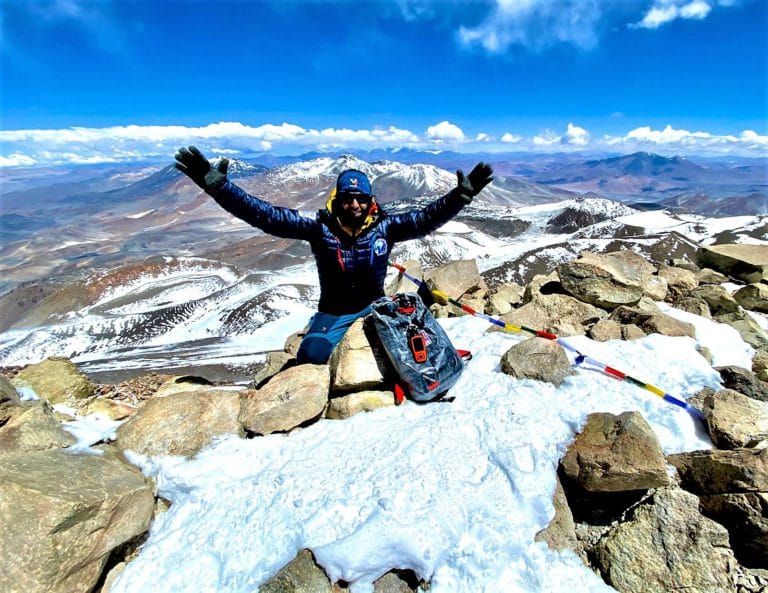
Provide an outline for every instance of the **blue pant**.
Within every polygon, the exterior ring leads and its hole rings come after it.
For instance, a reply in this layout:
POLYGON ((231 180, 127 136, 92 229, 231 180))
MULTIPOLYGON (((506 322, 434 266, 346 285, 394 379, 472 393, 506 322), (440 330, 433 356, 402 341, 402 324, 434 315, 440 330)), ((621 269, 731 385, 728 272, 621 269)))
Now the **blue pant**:
POLYGON ((297 360, 299 364, 309 363, 318 364, 325 364, 329 359, 334 348, 341 340, 350 326, 358 319, 368 314, 371 308, 368 306, 360 312, 339 316, 318 312, 311 318, 309 330, 303 339, 297 354, 297 360))

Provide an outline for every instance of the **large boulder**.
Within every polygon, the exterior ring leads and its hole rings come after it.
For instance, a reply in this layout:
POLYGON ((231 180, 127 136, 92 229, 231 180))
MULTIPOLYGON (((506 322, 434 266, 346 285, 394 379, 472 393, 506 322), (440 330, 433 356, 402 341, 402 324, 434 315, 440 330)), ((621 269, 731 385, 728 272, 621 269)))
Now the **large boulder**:
POLYGON ((638 412, 625 412, 617 416, 609 413, 596 413, 590 414, 584 427, 561 460, 561 471, 569 481, 590 492, 620 492, 634 490, 643 490, 668 485, 666 462, 660 445, 650 426, 638 412))
POLYGON ((506 323, 517 326, 525 326, 532 329, 548 331, 562 337, 586 334, 585 327, 593 324, 608 315, 603 310, 565 294, 551 294, 537 296, 521 307, 501 316, 502 320, 506 323))
POLYGON ((295 357, 284 351, 271 351, 266 353, 264 366, 258 371, 254 377, 253 383, 253 387, 257 389, 261 387, 265 384, 275 375, 286 368, 290 363, 295 362, 295 357))
POLYGON ((700 451, 669 456, 669 460, 677 469, 681 477, 681 485, 699 497, 702 512, 727 528, 734 553, 742 564, 754 568, 768 569, 768 449, 738 449, 731 451, 700 451))
POLYGON ((0 403, 0 455, 18 452, 65 448, 75 443, 76 439, 69 433, 63 429, 61 423, 54 417, 54 413, 49 404, 43 400, 18 402, 8 401, 0 403))
POLYGON ((330 369, 328 365, 319 365, 305 364, 290 368, 277 374, 262 389, 246 391, 242 396, 240 420, 246 431, 262 435, 278 432, 289 431, 320 416, 327 405, 330 385, 330 369))
POLYGON ((720 373, 721 379, 725 388, 732 389, 753 399, 764 402, 768 402, 768 385, 763 381, 759 380, 755 374, 749 370, 735 365, 714 368, 720 373))
POLYGON ((487 298, 488 303, 485 309, 485 313, 491 315, 502 315, 508 313, 515 307, 521 303, 524 292, 524 288, 518 284, 512 283, 505 283, 496 287, 487 298))
MULTIPOLYGON (((475 259, 454 261, 435 268, 425 274, 424 279, 428 287, 432 290, 437 290, 446 294, 453 299, 459 299, 466 293, 485 286, 475 259)), ((415 292, 415 288, 409 292, 415 292)))
POLYGON ((658 272, 658 276, 666 280, 670 292, 678 294, 684 294, 698 287, 698 279, 693 271, 679 267, 675 267, 666 265, 661 265, 658 272))
POLYGON ((501 358, 501 370, 505 373, 518 378, 528 378, 548 382, 559 386, 573 372, 570 362, 563 348, 554 341, 536 337, 532 337, 512 346, 501 358))
POLYGON ((645 334, 658 333, 664 335, 676 337, 682 336, 695 337, 695 327, 691 324, 677 319, 659 311, 651 312, 643 311, 634 307, 620 306, 613 310, 610 316, 610 319, 624 325, 634 325, 641 329, 645 334))
POLYGON ((366 334, 364 326, 364 319, 360 318, 354 322, 334 350, 329 361, 331 376, 331 392, 345 392, 367 390, 379 387, 385 380, 381 369, 386 368, 376 357, 366 334))
POLYGON ((768 449, 743 448, 732 450, 704 450, 670 455, 667 459, 676 468, 681 479, 681 486, 697 495, 718 494, 729 492, 768 492, 768 449))
POLYGON ((768 441, 768 403, 755 400, 731 389, 708 393, 704 400, 703 410, 712 440, 720 449, 733 449, 743 447, 753 447, 764 441, 768 441))
POLYGON ((729 545, 728 533, 724 527, 700 514, 698 498, 686 491, 674 489, 659 489, 647 501, 631 511, 629 519, 611 529, 596 545, 594 559, 605 581, 623 593, 655 593, 661 591, 676 591, 736 593, 734 572, 737 566, 729 545))
POLYGON ((94 387, 84 374, 79 370, 77 366, 66 358, 52 357, 39 363, 28 366, 20 371, 11 381, 13 385, 20 389, 30 389, 40 397, 52 404, 64 403, 70 400, 81 400, 94 396, 94 387))
POLYGON ((604 254, 584 253, 579 259, 559 265, 557 270, 562 286, 571 294, 580 300, 609 310, 622 305, 635 305, 644 294, 656 300, 663 300, 667 291, 666 280, 654 275, 655 270, 654 266, 641 257, 628 250, 604 254))
POLYGON ((112 550, 144 533, 149 525, 154 507, 154 497, 151 489, 138 470, 119 460, 114 454, 94 455, 79 455, 50 450, 0 456, 0 546, 4 552, 0 557, 0 589, 6 593, 88 593, 95 587, 112 550))
POLYGON ((746 309, 757 311, 764 313, 768 312, 768 284, 762 283, 756 283, 742 287, 733 294, 733 297, 736 301, 740 305, 746 309))
POLYGON ((177 393, 145 401, 137 413, 118 428, 116 444, 122 450, 131 450, 144 455, 177 455, 192 457, 201 449, 210 444, 215 437, 227 434, 235 434, 241 436, 245 434, 239 421, 240 407, 240 393, 231 390, 212 389, 177 393))
POLYGON ((723 286, 715 285, 702 285, 690 292, 690 296, 701 299, 708 304, 712 315, 717 315, 725 313, 732 313, 739 310, 739 304, 734 298, 723 286))
POLYGON ((729 276, 746 282, 753 283, 768 280, 768 245, 758 244, 723 244, 703 247, 697 251, 697 263, 701 266, 711 268, 729 276))

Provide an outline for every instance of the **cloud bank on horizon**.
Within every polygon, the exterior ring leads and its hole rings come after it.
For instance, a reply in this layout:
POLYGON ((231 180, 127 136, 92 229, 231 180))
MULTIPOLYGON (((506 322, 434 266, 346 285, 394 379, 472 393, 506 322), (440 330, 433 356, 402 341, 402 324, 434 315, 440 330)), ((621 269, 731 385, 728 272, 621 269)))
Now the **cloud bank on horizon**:
MULTIPOLYGON (((753 107, 766 99, 765 72, 754 74, 751 91, 742 91, 752 111, 742 119, 733 84, 713 79, 679 96, 666 92, 667 104, 652 112, 661 94, 659 72, 638 72, 639 84, 628 74, 622 98, 612 77, 632 69, 624 63, 629 54, 606 57, 615 49, 608 46, 609 31, 624 31, 612 39, 629 34, 655 36, 675 25, 717 20, 742 5, 758 6, 765 0, 635 0, 617 3, 610 0, 493 0, 467 3, 448 0, 374 0, 389 25, 421 23, 434 39, 448 39, 458 53, 446 56, 436 51, 439 63, 466 57, 465 67, 485 74, 482 84, 496 84, 494 78, 514 80, 515 85, 481 88, 487 109, 477 109, 470 101, 452 96, 455 84, 442 72, 431 77, 421 93, 388 94, 379 106, 362 107, 354 94, 345 105, 320 90, 292 104, 287 117, 273 107, 300 95, 285 81, 285 95, 272 97, 280 88, 240 92, 208 98, 198 86, 199 101, 181 111, 178 93, 165 104, 148 77, 165 54, 153 56, 152 64, 130 63, 147 80, 149 112, 141 112, 142 91, 124 80, 123 113, 137 112, 132 122, 115 121, 115 113, 89 112, 89 105, 79 105, 83 84, 96 84, 102 106, 110 98, 98 76, 58 87, 31 89, 28 107, 22 90, 3 74, 3 96, 19 100, 11 113, 22 121, 35 121, 29 113, 54 113, 61 102, 73 103, 75 112, 61 111, 64 126, 34 124, 0 131, 0 167, 109 163, 169 159, 180 145, 194 144, 211 153, 246 157, 263 153, 295 155, 309 151, 332 152, 349 149, 405 148, 467 152, 536 152, 628 153, 643 150, 665 155, 736 156, 766 157, 768 137, 761 121, 766 113, 753 107), (582 81, 583 70, 574 70, 567 80, 563 61, 576 61, 586 55, 586 69, 605 61, 619 64, 582 81), (422 94, 437 96, 416 118, 411 112, 422 94), (261 106, 242 108, 238 95, 251 95, 261 106), (541 102, 549 102, 558 115, 541 116, 541 102), (70 114, 84 113, 91 125, 67 125, 79 118, 70 114), (163 125, 164 114, 188 125, 163 125), (488 75, 516 65, 520 68, 489 79, 488 75), (203 115, 201 110, 222 108, 224 115, 203 115), (633 116, 624 118, 622 100, 633 108, 633 116), (718 103, 713 95, 727 88, 731 93, 718 103), (108 117, 109 125, 98 125, 100 116, 108 117), (514 113, 518 125, 503 118, 514 113), (726 126, 713 124, 717 117, 727 122, 726 126), (32 95, 43 97, 38 104, 32 103, 32 95), (548 73, 531 70, 542 65, 548 73)), ((35 72, 34 58, 56 69, 51 50, 39 54, 18 44, 24 29, 10 25, 12 18, 30 26, 30 39, 69 27, 91 43, 86 63, 99 57, 93 50, 128 60, 131 31, 155 25, 160 27, 140 41, 168 34, 179 11, 160 1, 152 6, 153 19, 133 28, 116 17, 119 8, 134 6, 129 0, 30 0, 10 6, 3 26, 2 61, 16 70, 35 72)), ((321 5, 324 12, 360 10, 360 4, 346 0, 299 0, 289 3, 263 1, 265 16, 276 11, 293 19, 321 5)), ((352 45, 344 45, 344 34, 337 32, 332 55, 346 60, 350 47, 383 60, 373 49, 385 36, 377 20, 365 31, 370 47, 355 37, 352 45)), ((707 61, 695 52, 685 58, 697 62, 699 82, 709 74, 707 61)), ((690 65, 685 61, 670 65, 666 77, 676 81, 690 65)), ((388 88, 397 89, 409 66, 404 65, 401 72, 387 72, 388 88)), ((275 55, 264 55, 258 68, 267 70, 285 48, 274 46, 275 55)), ((755 68, 761 70, 766 58, 758 56, 740 78, 747 82, 755 68)), ((194 2, 198 22, 206 21, 210 4, 194 2)), ((405 79, 404 88, 421 89, 421 72, 405 79)), ((308 71, 296 76, 301 88, 317 83, 308 71)), ((184 87, 191 79, 162 80, 159 86, 184 87)), ((392 39, 412 52, 400 29, 392 39)), ((234 70, 240 84, 255 74, 234 70)), ((735 69, 736 61, 725 55, 725 71, 735 69)), ((618 46, 625 52, 643 53, 630 44, 618 46)), ((27 80, 45 84, 41 71, 27 80)), ((114 72, 115 62, 106 62, 108 72, 114 72)), ((659 61, 649 61, 653 68, 663 68, 659 61)), ((370 92, 366 97, 372 100, 382 93, 370 92)), ((193 22, 184 21, 192 36, 193 22)), ((690 83, 681 80, 679 93, 690 83)), ((173 41, 163 39, 173 53, 173 41)), ((161 74, 170 78, 175 67, 161 74)))
POLYGON ((562 134, 548 129, 532 137, 524 137, 508 132, 500 134, 482 132, 469 138, 459 126, 447 120, 428 127, 422 134, 394 127, 369 129, 309 129, 293 124, 251 126, 236 122, 221 122, 201 127, 171 126, 123 126, 103 128, 74 127, 66 129, 0 131, 3 152, 0 156, 0 166, 7 167, 64 164, 91 164, 128 162, 149 159, 171 159, 178 146, 193 144, 212 154, 246 157, 265 153, 295 155, 310 151, 332 152, 347 149, 405 148, 429 150, 454 150, 460 152, 596 152, 629 153, 641 150, 667 155, 695 155, 706 156, 729 155, 764 157, 768 151, 768 137, 747 129, 736 135, 717 135, 706 132, 675 129, 670 124, 660 131, 644 126, 629 131, 623 136, 594 136, 584 128, 570 122, 562 134))

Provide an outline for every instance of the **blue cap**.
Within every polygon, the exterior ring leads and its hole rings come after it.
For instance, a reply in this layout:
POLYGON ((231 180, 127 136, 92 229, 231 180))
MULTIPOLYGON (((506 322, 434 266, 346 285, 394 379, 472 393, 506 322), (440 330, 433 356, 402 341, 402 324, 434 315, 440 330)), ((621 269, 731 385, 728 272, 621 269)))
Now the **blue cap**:
POLYGON ((358 170, 351 169, 342 172, 338 177, 336 187, 337 194, 346 193, 355 193, 371 195, 371 185, 366 175, 358 170))

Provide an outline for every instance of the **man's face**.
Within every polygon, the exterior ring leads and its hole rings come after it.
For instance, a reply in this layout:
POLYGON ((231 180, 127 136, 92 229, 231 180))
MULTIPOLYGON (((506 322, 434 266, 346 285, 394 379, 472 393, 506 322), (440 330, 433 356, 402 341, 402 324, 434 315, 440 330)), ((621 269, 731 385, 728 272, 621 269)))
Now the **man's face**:
POLYGON ((360 226, 364 221, 369 209, 371 198, 367 194, 353 193, 342 193, 337 196, 340 205, 342 222, 347 225, 352 226, 360 226))

